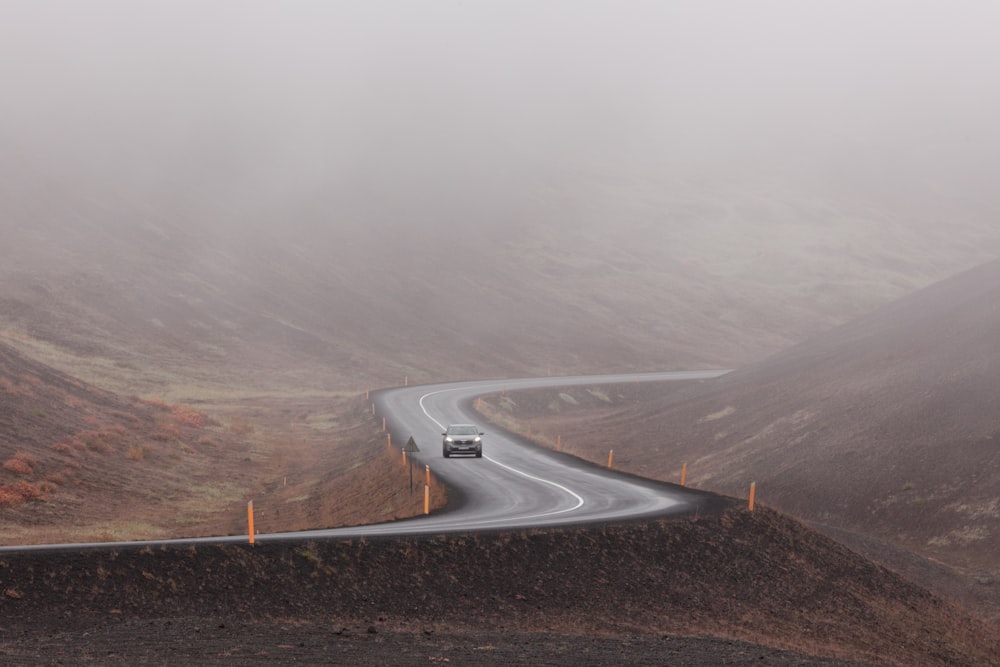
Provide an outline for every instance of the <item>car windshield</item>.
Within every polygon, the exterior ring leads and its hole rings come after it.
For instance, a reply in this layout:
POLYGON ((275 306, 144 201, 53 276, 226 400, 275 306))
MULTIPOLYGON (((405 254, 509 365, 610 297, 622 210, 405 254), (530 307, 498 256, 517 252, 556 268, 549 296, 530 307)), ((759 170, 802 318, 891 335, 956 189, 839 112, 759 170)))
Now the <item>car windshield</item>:
POLYGON ((448 433, 452 435, 478 435, 478 428, 473 425, 458 425, 448 427, 448 433))

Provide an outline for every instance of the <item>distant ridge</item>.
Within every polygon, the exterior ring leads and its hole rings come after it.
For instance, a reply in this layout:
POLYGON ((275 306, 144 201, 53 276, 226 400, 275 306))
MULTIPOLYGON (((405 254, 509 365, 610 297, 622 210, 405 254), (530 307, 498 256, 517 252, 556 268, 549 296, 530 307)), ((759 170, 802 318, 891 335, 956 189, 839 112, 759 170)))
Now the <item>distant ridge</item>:
POLYGON ((529 192, 494 209, 485 201, 432 200, 433 215, 332 191, 276 203, 262 193, 193 188, 188 181, 165 199, 125 182, 95 183, 70 169, 0 152, 0 337, 34 357, 40 344, 46 362, 97 384, 126 392, 153 393, 165 384, 223 389, 234 385, 283 390, 361 389, 371 386, 468 378, 744 366, 989 257, 1000 241, 998 229, 983 220, 956 217, 945 230, 930 213, 902 216, 892 201, 877 203, 828 192, 824 187, 778 188, 768 179, 738 184, 694 180, 677 174, 618 171, 614 165, 551 182, 533 182, 529 192))

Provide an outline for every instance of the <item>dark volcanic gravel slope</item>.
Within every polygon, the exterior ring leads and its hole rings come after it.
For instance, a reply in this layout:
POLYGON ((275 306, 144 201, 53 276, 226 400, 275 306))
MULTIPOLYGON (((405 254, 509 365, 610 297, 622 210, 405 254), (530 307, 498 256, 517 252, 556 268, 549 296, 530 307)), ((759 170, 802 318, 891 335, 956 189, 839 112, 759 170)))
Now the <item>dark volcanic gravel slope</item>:
MULTIPOLYGON (((91 634, 115 636, 115 627, 160 627, 168 622, 211 631, 245 626, 239 645, 277 651, 270 627, 293 627, 287 637, 338 630, 392 638, 396 632, 416 638, 453 632, 491 644, 498 637, 575 637, 574 642, 603 637, 642 637, 642 651, 653 651, 648 639, 665 635, 712 636, 840 659, 911 665, 1000 665, 998 631, 969 617, 955 607, 797 523, 769 511, 730 510, 718 516, 672 521, 524 533, 481 534, 420 538, 219 546, 134 548, 0 554, 0 644, 10 657, 37 641, 53 642, 77 656, 91 634)), ((144 645, 157 654, 157 639, 138 636, 124 651, 141 657, 144 645)), ((657 651, 638 662, 668 662, 672 655, 667 641, 652 644, 657 651)), ((581 664, 571 656, 549 664, 581 664)))
POLYGON ((67 631, 44 636, 17 636, 0 646, 0 657, 8 664, 80 664, 113 665, 159 664, 236 665, 312 664, 381 667, 388 665, 570 665, 574 667, 672 665, 688 667, 759 667, 871 667, 872 663, 827 659, 731 640, 698 637, 656 636, 586 636, 554 633, 393 631, 361 626, 346 627, 334 621, 298 621, 280 620, 263 622, 227 621, 213 618, 160 619, 153 621, 115 621, 90 629, 85 636, 67 631))

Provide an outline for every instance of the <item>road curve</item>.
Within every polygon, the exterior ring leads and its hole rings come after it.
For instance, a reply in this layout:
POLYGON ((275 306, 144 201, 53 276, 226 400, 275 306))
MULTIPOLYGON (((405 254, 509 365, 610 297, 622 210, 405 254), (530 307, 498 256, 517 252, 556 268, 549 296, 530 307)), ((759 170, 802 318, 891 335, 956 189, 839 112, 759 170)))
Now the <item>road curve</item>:
MULTIPOLYGON (((568 386, 712 379, 729 371, 709 370, 634 374, 477 381, 403 387, 376 392, 373 399, 378 415, 385 416, 395 445, 401 445, 412 436, 421 451, 411 455, 415 466, 415 481, 422 482, 425 464, 455 492, 447 509, 407 520, 354 527, 257 535, 257 541, 427 534, 551 526, 629 518, 641 518, 693 510, 705 496, 679 487, 615 472, 528 443, 512 435, 490 429, 472 409, 474 397, 506 390, 568 386), (441 432, 448 423, 479 423, 484 431, 484 457, 441 457, 441 432)), ((115 542, 114 546, 243 542, 248 538, 243 535, 127 543, 115 542)), ((0 547, 0 551, 105 547, 108 543, 43 545, 27 547, 0 547)))

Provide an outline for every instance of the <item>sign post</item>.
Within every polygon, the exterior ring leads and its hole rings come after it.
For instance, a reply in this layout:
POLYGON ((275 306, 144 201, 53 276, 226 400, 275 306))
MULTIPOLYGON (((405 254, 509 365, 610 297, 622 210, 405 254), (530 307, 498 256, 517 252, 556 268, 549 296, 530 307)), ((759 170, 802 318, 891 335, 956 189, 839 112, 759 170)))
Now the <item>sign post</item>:
MULTIPOLYGON (((410 454, 420 451, 413 437, 411 435, 403 449, 403 453, 410 454)), ((412 495, 413 489, 413 475, 412 458, 408 456, 409 462, 409 482, 410 492, 412 495)))

